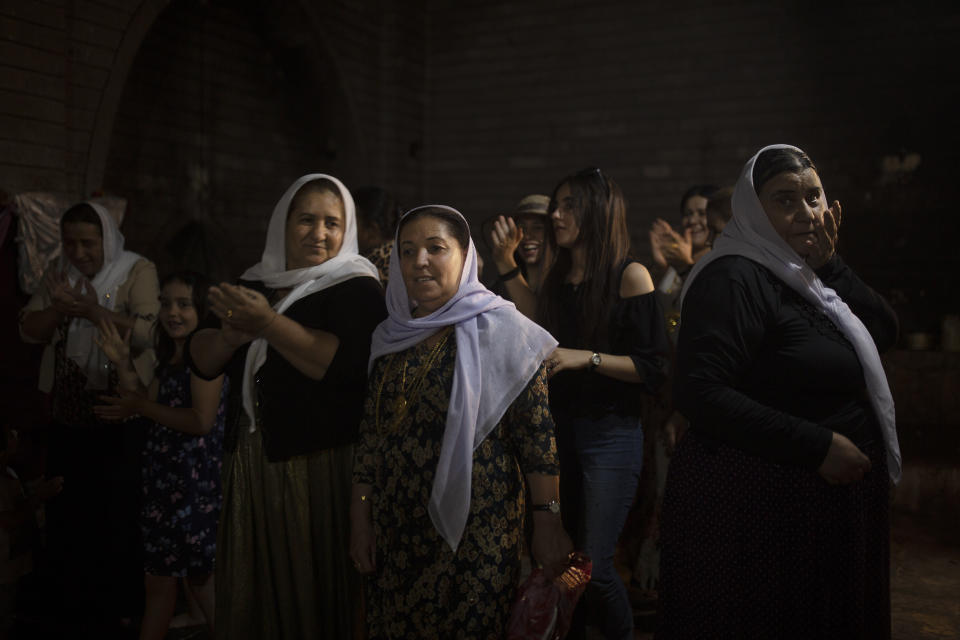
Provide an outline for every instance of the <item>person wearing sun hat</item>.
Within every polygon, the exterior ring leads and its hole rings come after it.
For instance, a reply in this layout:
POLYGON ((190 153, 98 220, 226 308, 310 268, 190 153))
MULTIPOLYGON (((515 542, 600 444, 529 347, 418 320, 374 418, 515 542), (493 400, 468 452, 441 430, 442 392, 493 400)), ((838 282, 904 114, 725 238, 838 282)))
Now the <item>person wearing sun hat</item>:
POLYGON ((498 216, 488 223, 492 228, 483 232, 492 242, 493 261, 499 276, 491 289, 510 300, 525 283, 533 292, 538 292, 552 263, 554 252, 549 214, 550 197, 533 193, 521 199, 510 214, 498 216), (498 236, 498 228, 510 230, 509 242, 505 242, 502 233, 498 236))

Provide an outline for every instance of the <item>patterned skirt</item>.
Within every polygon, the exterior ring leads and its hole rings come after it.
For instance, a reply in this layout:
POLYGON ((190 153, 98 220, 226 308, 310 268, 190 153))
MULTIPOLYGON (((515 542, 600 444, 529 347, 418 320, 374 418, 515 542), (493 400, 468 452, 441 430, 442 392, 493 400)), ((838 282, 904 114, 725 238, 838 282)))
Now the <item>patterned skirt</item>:
POLYGON ((889 484, 883 443, 863 447, 873 466, 862 481, 844 486, 828 485, 816 472, 769 463, 727 446, 712 446, 692 432, 683 437, 669 469, 661 523, 662 556, 657 638, 850 638, 879 639, 890 638, 889 562, 889 484))

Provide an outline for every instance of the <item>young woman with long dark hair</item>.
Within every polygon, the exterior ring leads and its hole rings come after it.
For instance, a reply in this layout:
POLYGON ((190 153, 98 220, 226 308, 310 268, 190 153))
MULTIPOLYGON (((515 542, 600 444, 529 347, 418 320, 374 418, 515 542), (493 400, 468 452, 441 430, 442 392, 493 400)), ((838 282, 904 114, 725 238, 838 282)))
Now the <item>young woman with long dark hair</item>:
MULTIPOLYGON (((632 612, 625 587, 614 569, 614 551, 637 488, 642 459, 641 391, 653 391, 665 380, 669 349, 661 312, 647 268, 629 257, 630 243, 626 222, 626 206, 620 187, 599 169, 590 168, 562 179, 552 194, 550 210, 558 256, 538 296, 514 297, 522 311, 534 309, 534 317, 558 339, 560 346, 546 360, 550 381, 550 405, 557 425, 561 475, 561 499, 564 521, 578 548, 588 553, 593 561, 593 575, 584 598, 606 638, 632 638, 632 612)), ((508 222, 498 221, 492 239, 498 251, 513 251, 520 236, 508 222)))

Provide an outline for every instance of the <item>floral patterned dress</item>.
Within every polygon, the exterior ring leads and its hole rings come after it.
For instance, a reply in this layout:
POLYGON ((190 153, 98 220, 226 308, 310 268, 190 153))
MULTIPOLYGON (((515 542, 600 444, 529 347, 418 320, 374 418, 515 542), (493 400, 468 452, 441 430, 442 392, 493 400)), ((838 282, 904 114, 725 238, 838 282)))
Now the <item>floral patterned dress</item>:
MULTIPOLYGON (((226 400, 230 382, 225 377, 214 427, 204 436, 195 436, 154 423, 147 426, 143 465, 143 498, 141 521, 144 549, 144 571, 153 575, 182 577, 190 575, 204 575, 213 572, 216 546, 217 525, 222 501, 220 480, 226 400)), ((176 408, 191 406, 190 371, 186 366, 173 365, 158 375, 159 386, 157 403, 176 408)))
POLYGON ((372 505, 377 554, 376 572, 366 583, 368 631, 370 638, 502 638, 519 574, 525 508, 523 473, 558 474, 554 426, 548 407, 545 370, 543 366, 515 400, 498 425, 474 452, 471 505, 466 528, 457 552, 452 551, 434 527, 427 510, 446 422, 456 356, 455 340, 448 340, 423 378, 418 395, 413 388, 420 369, 429 358, 429 350, 422 344, 400 353, 378 358, 371 377, 354 467, 354 482, 372 484, 372 505), (396 402, 402 393, 411 403, 400 420, 395 419, 396 402))

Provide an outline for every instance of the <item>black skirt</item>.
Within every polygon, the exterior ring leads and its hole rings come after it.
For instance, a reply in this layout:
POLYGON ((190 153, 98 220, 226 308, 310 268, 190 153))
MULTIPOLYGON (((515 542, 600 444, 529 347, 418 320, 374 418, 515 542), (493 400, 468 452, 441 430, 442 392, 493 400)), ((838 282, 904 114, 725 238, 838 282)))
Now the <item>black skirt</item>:
POLYGON ((880 442, 862 447, 873 467, 861 482, 843 486, 829 485, 814 471, 766 462, 732 447, 712 445, 692 432, 683 438, 670 465, 662 513, 661 532, 662 550, 657 639, 692 638, 890 638, 889 561, 889 485, 884 447, 880 442))

